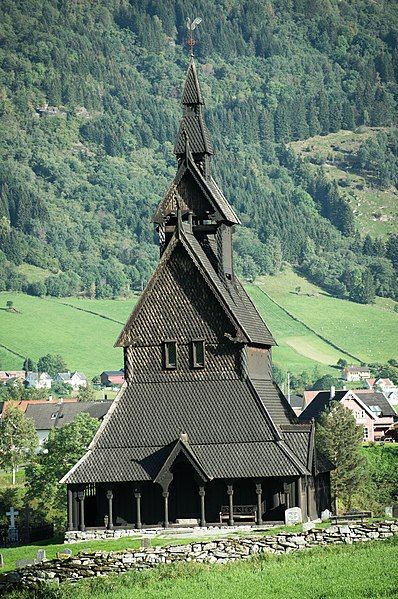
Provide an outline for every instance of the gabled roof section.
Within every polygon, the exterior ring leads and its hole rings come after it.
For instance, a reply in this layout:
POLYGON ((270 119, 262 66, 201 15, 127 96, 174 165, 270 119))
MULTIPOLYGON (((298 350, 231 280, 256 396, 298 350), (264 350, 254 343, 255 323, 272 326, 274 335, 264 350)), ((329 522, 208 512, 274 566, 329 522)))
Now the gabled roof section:
POLYGON ((189 443, 185 442, 180 438, 175 444, 159 471, 154 481, 160 483, 168 474, 175 461, 181 453, 187 461, 188 461, 196 472, 199 478, 206 482, 212 479, 213 477, 207 474, 203 467, 190 446, 189 443))
POLYGON ((174 149, 174 153, 177 155, 181 155, 185 153, 186 137, 189 138, 190 147, 193 154, 206 154, 213 155, 214 151, 209 132, 205 123, 203 115, 201 112, 193 112, 184 115, 181 122, 174 149))
POLYGON ((339 402, 348 394, 348 390, 342 390, 336 391, 334 397, 330 398, 330 390, 326 391, 319 391, 317 394, 299 416, 299 421, 308 421, 314 418, 317 419, 324 410, 334 401, 339 402))
POLYGON ((190 251, 191 255, 198 263, 221 298, 225 307, 248 341, 250 343, 264 345, 276 345, 275 340, 251 301, 243 287, 237 279, 226 284, 221 280, 200 244, 193 234, 184 231, 181 237, 182 241, 186 243, 190 251))
POLYGON ((243 340, 247 341, 240 329, 239 322, 229 308, 228 304, 224 295, 221 281, 217 278, 217 280, 208 275, 211 274, 203 268, 200 261, 188 243, 186 237, 181 232, 177 238, 176 233, 169 243, 159 262, 157 267, 154 273, 136 305, 126 324, 115 343, 115 347, 123 347, 129 345, 135 341, 130 338, 130 329, 135 321, 144 305, 147 301, 151 301, 151 293, 166 267, 167 263, 178 244, 182 244, 185 249, 207 284, 214 294, 218 302, 228 317, 237 333, 243 340))
POLYGON ((180 209, 184 210, 193 209, 189 205, 189 198, 182 198, 179 192, 179 186, 185 174, 188 172, 199 187, 204 196, 204 198, 214 210, 215 219, 234 224, 241 224, 239 219, 218 186, 213 178, 206 178, 196 164, 190 151, 188 151, 178 170, 177 174, 164 197, 159 204, 153 219, 157 223, 162 223, 164 218, 172 212, 176 211, 178 204, 180 209))
POLYGON ((184 88, 182 99, 182 105, 195 105, 199 104, 204 105, 204 101, 199 82, 197 74, 195 62, 191 59, 187 72, 184 88))
POLYGON ((144 303, 150 297, 152 289, 159 277, 174 249, 178 243, 182 244, 206 281, 237 331, 237 341, 270 346, 276 344, 269 330, 261 318, 244 289, 238 281, 235 286, 232 282, 227 287, 220 278, 194 235, 185 231, 181 231, 179 237, 174 237, 170 242, 160 260, 158 266, 115 344, 116 348, 129 345, 132 341, 129 335, 129 330, 144 303))

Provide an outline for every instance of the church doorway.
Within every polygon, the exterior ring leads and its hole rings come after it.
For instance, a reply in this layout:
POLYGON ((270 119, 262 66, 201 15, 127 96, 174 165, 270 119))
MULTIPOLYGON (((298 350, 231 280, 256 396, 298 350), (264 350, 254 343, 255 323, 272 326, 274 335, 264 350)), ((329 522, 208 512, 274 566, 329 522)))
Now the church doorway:
POLYGON ((174 465, 171 470, 173 475, 173 479, 169 486, 169 517, 171 522, 181 519, 200 519, 200 500, 198 492, 198 483, 195 477, 193 469, 191 465, 185 462, 179 462, 174 465))

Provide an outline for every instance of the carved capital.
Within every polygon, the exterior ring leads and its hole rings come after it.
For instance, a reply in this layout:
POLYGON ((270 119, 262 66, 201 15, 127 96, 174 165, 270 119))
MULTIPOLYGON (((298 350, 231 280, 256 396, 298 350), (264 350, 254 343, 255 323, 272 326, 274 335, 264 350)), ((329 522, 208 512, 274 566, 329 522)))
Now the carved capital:
POLYGON ((112 500, 113 498, 113 492, 112 490, 108 490, 106 496, 108 500, 112 500))
POLYGON ((200 497, 204 497, 205 495, 205 488, 203 486, 199 486, 199 490, 198 492, 200 497))
POLYGON ((262 493, 262 487, 261 483, 256 483, 256 493, 257 495, 261 495, 262 493))
POLYGON ((227 486, 227 493, 229 496, 233 495, 233 486, 234 485, 230 484, 228 485, 227 486))
POLYGON ((84 490, 81 490, 77 492, 77 497, 79 501, 83 501, 84 500, 85 494, 84 490))
POLYGON ((167 491, 163 491, 162 494, 163 498, 168 498, 169 496, 169 492, 167 491))

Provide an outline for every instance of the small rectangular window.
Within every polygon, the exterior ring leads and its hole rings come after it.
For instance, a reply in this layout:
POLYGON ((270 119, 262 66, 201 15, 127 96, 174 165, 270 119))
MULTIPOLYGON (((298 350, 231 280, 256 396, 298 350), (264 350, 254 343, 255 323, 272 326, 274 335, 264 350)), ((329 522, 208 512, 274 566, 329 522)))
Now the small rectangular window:
POLYGON ((164 341, 164 369, 177 369, 177 344, 175 340, 164 341))
POLYGON ((192 364, 193 368, 203 368, 205 365, 205 344, 204 340, 192 340, 192 364))

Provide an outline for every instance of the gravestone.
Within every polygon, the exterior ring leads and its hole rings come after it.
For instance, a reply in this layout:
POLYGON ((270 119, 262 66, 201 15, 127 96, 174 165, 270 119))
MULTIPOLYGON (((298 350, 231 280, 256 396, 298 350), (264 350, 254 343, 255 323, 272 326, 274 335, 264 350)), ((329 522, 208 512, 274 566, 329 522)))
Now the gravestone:
POLYGON ((3 556, 4 555, 0 554, 0 568, 3 568, 4 566, 4 561, 3 556))
POLYGON ((16 569, 20 569, 25 567, 28 566, 35 565, 39 562, 38 561, 37 559, 22 559, 16 561, 16 569))
POLYGON ((8 532, 8 540, 10 544, 17 544, 19 541, 19 532, 17 528, 15 528, 9 527, 8 532))
POLYGON ((294 525, 300 523, 302 523, 302 512, 301 508, 297 507, 293 507, 286 510, 285 511, 285 524, 288 525, 294 525))
POLYGON ((41 549, 37 551, 37 560, 42 561, 46 560, 46 551, 43 549, 41 549))
POLYGON ((315 523, 311 521, 308 521, 303 523, 303 532, 308 532, 314 529, 315 527, 315 523))
POLYGON ((6 511, 6 516, 10 518, 10 524, 8 530, 8 540, 10 544, 14 544, 18 543, 19 539, 19 533, 17 527, 16 529, 16 524, 15 519, 19 514, 18 510, 15 510, 13 506, 11 506, 9 511, 7 513, 6 511))
POLYGON ((393 506, 388 506, 386 507, 385 508, 385 516, 388 517, 392 518, 393 516, 393 506))
POLYGON ((329 520, 332 514, 328 509, 325 509, 325 510, 321 512, 321 520, 324 521, 329 520))
POLYGON ((59 559, 65 559, 72 556, 72 550, 68 548, 66 548, 56 554, 59 559))
POLYGON ((143 537, 140 544, 141 548, 147 548, 151 547, 151 538, 149 537, 143 537))

